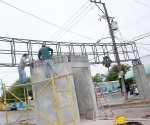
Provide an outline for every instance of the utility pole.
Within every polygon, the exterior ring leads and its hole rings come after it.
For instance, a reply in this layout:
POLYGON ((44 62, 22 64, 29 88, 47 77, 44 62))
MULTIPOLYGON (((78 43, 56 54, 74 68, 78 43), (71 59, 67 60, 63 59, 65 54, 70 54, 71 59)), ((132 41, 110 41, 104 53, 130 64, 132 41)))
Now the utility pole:
POLYGON ((112 27, 110 21, 110 17, 109 17, 105 3, 102 3, 101 0, 89 0, 92 2, 96 4, 96 6, 98 6, 97 3, 102 4, 104 9, 104 12, 98 7, 105 15, 103 16, 105 16, 108 23, 108 25, 109 29, 113 44, 113 51, 115 56, 115 60, 116 60, 118 67, 120 77, 121 75, 121 79, 122 89, 125 97, 125 101, 129 99, 128 98, 126 91, 126 88, 123 75, 122 73, 120 60, 118 52, 116 45, 114 34, 113 29, 112 31, 112 27))

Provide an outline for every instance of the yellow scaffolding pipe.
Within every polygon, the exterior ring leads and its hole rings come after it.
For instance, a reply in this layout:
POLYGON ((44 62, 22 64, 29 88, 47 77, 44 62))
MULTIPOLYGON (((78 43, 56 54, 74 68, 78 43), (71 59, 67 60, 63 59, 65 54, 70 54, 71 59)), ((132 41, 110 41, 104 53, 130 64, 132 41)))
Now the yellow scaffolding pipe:
POLYGON ((62 124, 63 125, 65 125, 69 123, 75 121, 73 120, 74 119, 70 120, 62 124))
MULTIPOLYGON (((25 105, 26 115, 27 124, 29 125, 28 110, 27 108, 29 107, 26 105, 25 105)), ((27 103, 26 98, 26 88, 24 86, 24 92, 25 104, 28 104, 27 103)))
POLYGON ((5 104, 6 116, 6 125, 8 125, 8 113, 7 106, 7 102, 6 89, 6 85, 4 83, 4 96, 5 104))
POLYGON ((74 109, 73 106, 71 93, 70 86, 68 79, 68 77, 66 77, 66 79, 68 90, 68 95, 70 99, 70 106, 71 104, 70 108, 72 113, 72 117, 74 124, 75 125, 76 125, 74 113, 74 109))
MULTIPOLYGON (((23 84, 24 85, 19 85, 11 86, 12 88, 19 87, 23 87, 24 89, 24 96, 25 98, 20 98, 13 94, 11 91, 7 90, 7 88, 5 88, 10 86, 4 86, 4 93, 5 107, 7 107, 7 100, 16 100, 14 99, 7 99, 6 95, 6 91, 7 91, 17 99, 24 104, 26 108, 25 109, 17 119, 14 123, 15 125, 19 119, 25 112, 26 110, 26 119, 28 124, 29 124, 28 111, 28 109, 30 109, 37 113, 38 114, 43 118, 49 122, 50 123, 54 125, 65 125, 73 121, 74 123, 74 125, 76 125, 74 115, 74 111, 72 103, 72 98, 71 94, 70 85, 68 80, 68 76, 73 74, 74 73, 70 73, 65 75, 59 76, 55 76, 55 78, 53 74, 52 74, 50 79, 43 80, 38 82, 23 84), (33 104, 33 103, 45 89, 50 83, 52 83, 52 87, 53 91, 54 101, 56 113, 56 117, 57 117, 58 124, 56 124, 54 123, 41 113, 30 106, 33 104), (42 83, 43 82, 47 82, 46 84, 34 98, 34 100, 29 103, 31 104, 27 104, 26 100, 26 91, 25 86, 33 85, 38 83, 42 83), (72 120, 66 122, 62 124, 60 122, 59 109, 65 108, 68 107, 70 106, 72 114, 72 120), (57 99, 57 95, 56 92, 67 92, 68 94, 68 96, 70 100, 70 104, 66 106, 58 107, 57 99), (58 79, 61 78, 66 78, 67 84, 67 86, 68 90, 56 90, 55 87, 54 79, 58 79), (20 99, 25 99, 25 103, 23 100, 20 99)), ((6 109, 6 125, 8 125, 8 112, 6 109)))
MULTIPOLYGON (((17 100, 15 99, 5 99, 8 100, 17 100)), ((19 99, 23 99, 25 98, 21 98, 19 99)))
POLYGON ((66 108, 72 105, 69 105, 71 104, 65 106, 59 107, 59 109, 66 108))
POLYGON ((68 92, 68 90, 56 90, 56 92, 68 92))
POLYGON ((51 75, 52 79, 52 84, 53 94, 55 107, 57 120, 58 121, 58 125, 62 124, 60 122, 59 111, 59 107, 58 106, 56 93, 54 81, 54 75, 53 74, 51 75))
POLYGON ((7 91, 15 97, 21 102, 23 102, 23 104, 27 106, 31 109, 38 114, 43 118, 51 123, 51 124, 56 125, 55 123, 54 123, 41 113, 39 112, 33 108, 26 104, 15 95, 8 90, 7 91))
MULTIPOLYGON (((35 98, 34 96, 34 100, 30 102, 29 106, 31 106, 38 97, 45 89, 49 84, 51 82, 51 78, 47 83, 40 91, 36 96, 35 98)), ((22 115, 23 115, 26 110, 26 108, 23 112, 18 118, 15 122, 16 124, 17 122, 22 115)))

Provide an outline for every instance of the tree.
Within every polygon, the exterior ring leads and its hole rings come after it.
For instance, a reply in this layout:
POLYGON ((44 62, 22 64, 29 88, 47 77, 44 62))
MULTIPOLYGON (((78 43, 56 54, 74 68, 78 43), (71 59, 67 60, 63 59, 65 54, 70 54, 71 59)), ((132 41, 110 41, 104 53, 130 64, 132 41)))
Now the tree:
MULTIPOLYGON (((113 65, 110 69, 110 70, 106 76, 106 81, 114 81, 120 79, 118 77, 119 69, 118 71, 118 66, 117 65, 113 65)), ((126 64, 122 64, 121 66, 121 70, 125 73, 124 74, 128 71, 130 71, 128 70, 132 67, 126 64)))
POLYGON ((101 82, 105 79, 105 76, 106 75, 97 73, 96 75, 92 77, 93 82, 98 82, 96 83, 101 82))
MULTIPOLYGON (((122 85, 120 79, 118 77, 119 69, 118 71, 118 66, 117 65, 113 65, 110 70, 106 76, 106 80, 104 81, 112 81, 119 80, 120 86, 121 90, 122 89, 122 85)), ((121 68, 125 75, 130 69, 132 67, 126 64, 122 64, 121 67, 121 68)), ((133 84, 134 82, 134 80, 132 79, 128 80, 126 80, 125 83, 128 84, 133 84)))

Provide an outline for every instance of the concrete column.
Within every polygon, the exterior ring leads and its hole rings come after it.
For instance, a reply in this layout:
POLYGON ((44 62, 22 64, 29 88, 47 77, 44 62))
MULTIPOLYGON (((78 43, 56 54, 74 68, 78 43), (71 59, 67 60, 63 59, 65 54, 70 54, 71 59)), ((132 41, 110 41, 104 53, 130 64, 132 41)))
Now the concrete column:
POLYGON ((94 86, 92 81, 92 77, 90 67, 90 65, 88 61, 88 57, 86 56, 72 56, 71 55, 70 60, 72 67, 74 75, 73 73, 73 75, 75 86, 77 97, 78 104, 80 116, 81 117, 85 118, 86 117, 87 109, 93 109, 95 114, 95 118, 98 118, 99 116, 98 110, 96 102, 95 94, 94 90, 94 86))
POLYGON ((134 66, 133 69, 134 74, 135 78, 135 79, 139 93, 140 99, 143 100, 147 99, 148 101, 150 98, 150 88, 146 74, 145 70, 143 65, 136 65, 138 66, 134 66))
MULTIPOLYGON (((43 92, 34 103, 35 109, 42 113, 44 115, 48 118, 55 123, 57 123, 57 120, 55 110, 54 100, 53 95, 51 83, 43 92)), ((72 69, 71 63, 68 63, 66 58, 55 57, 55 62, 58 62, 55 65, 57 73, 60 75, 64 75, 73 72, 72 69)), ((45 77, 42 65, 42 62, 37 61, 33 63, 33 68, 31 68, 31 76, 32 82, 40 81, 46 79, 46 77, 45 77)), ((71 91, 73 102, 74 109, 75 115, 76 123, 80 123, 80 119, 77 101, 76 97, 76 93, 74 83, 73 76, 69 76, 69 82, 71 86, 71 91)), ((62 109, 59 110, 59 111, 61 122, 61 124, 72 119, 70 107, 62 109)), ((67 93, 57 93, 57 99, 59 106, 59 107, 64 106, 69 104, 69 100, 68 95, 67 93)), ((55 80, 55 84, 56 90, 67 90, 67 87, 65 78, 61 79, 59 79, 55 80)), ((38 93, 43 87, 46 83, 44 81, 43 83, 37 84, 32 86, 34 96, 38 94, 38 93)), ((50 123, 48 122, 40 116, 41 115, 36 114, 36 119, 37 125, 50 125, 50 123)))

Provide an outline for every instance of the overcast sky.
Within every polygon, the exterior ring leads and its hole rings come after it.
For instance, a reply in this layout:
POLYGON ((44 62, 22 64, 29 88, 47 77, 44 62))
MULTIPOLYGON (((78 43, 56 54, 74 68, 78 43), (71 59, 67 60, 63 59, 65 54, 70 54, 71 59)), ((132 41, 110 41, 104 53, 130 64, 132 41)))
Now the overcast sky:
MULTIPOLYGON (((8 3, 29 13, 36 16, 41 18, 49 23, 47 23, 31 16, 13 8, 1 2, 0 0, 0 36, 19 38, 33 39, 40 40, 49 40, 66 42, 96 42, 96 40, 103 38, 108 36, 109 32, 108 31, 107 21, 103 19, 99 22, 99 15, 103 15, 101 12, 93 3, 87 2, 87 0, 26 0, 4 0, 8 3), (61 27, 80 9, 77 15, 79 17, 67 23, 69 25, 68 29, 73 32, 85 36, 83 37, 64 31, 59 34, 53 34, 60 29, 56 26, 57 25, 61 27), (52 23, 53 25, 49 24, 52 23)), ((150 32, 150 0, 136 0, 143 3, 139 3, 134 0, 101 0, 105 2, 110 16, 115 17, 115 19, 118 23, 120 31, 114 34, 119 37, 122 41, 129 40, 137 36, 145 33, 150 32)), ((17 79, 18 79, 18 75, 17 68, 8 68, 0 68, 0 79, 2 79, 5 84, 10 85, 17 79)), ((98 73, 102 74, 107 72, 107 69, 101 65, 91 66, 92 75, 98 73)), ((140 56, 148 55, 150 50, 149 45, 137 44, 139 50, 140 56)), ((149 37, 136 42, 145 44, 149 43, 150 39, 149 37)), ((0 49, 8 48, 2 43, 0 43, 0 49)), ((1 61, 5 59, 5 62, 10 61, 6 56, 0 59, 1 61)), ((27 75, 30 75, 28 67, 26 69, 27 75)), ((20 47, 23 48, 23 46, 20 47)))

